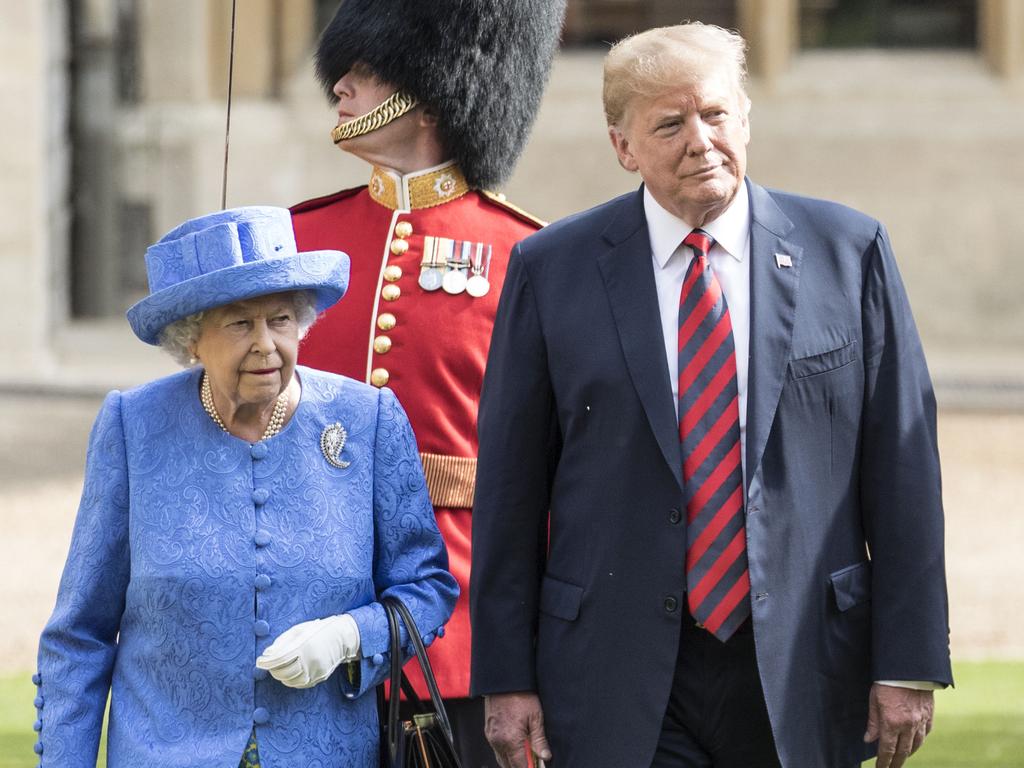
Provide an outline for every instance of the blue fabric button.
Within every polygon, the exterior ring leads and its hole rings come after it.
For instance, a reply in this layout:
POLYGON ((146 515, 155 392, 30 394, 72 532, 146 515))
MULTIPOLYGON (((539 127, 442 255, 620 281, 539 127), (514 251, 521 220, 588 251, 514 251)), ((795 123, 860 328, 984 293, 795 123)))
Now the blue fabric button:
POLYGON ((252 500, 257 505, 263 505, 269 497, 269 491, 264 488, 257 488, 252 493, 252 500))
POLYGON ((384 663, 384 658, 382 654, 378 653, 374 654, 371 660, 373 664, 378 666, 384 663))
POLYGON ((445 635, 446 629, 443 625, 442 627, 438 628, 437 632, 437 636, 442 639, 445 635))
POLYGON ((269 450, 267 446, 264 442, 259 442, 251 446, 250 451, 252 458, 256 460, 264 459, 268 454, 269 450))
POLYGON ((254 585, 256 589, 261 590, 269 588, 271 584, 271 578, 266 574, 258 574, 254 580, 254 585))
POLYGON ((34 723, 33 726, 33 730, 37 732, 41 731, 43 725, 41 719, 37 719, 34 723))
POLYGON ((34 706, 38 709, 43 708, 44 704, 44 698, 39 694, 34 700, 34 706))
POLYGON ((32 680, 33 684, 37 686, 41 685, 41 677, 39 673, 35 673, 34 675, 33 673, 32 680))
POLYGON ((433 643, 435 639, 435 633, 430 633, 424 637, 424 644, 427 648, 433 643))
POLYGON ((271 534, 262 528, 255 533, 254 540, 255 545, 259 547, 265 547, 271 542, 272 538, 271 534))
POLYGON ((269 634, 270 630, 269 623, 264 620, 257 620, 254 624, 254 634, 258 637, 263 637, 269 634))
POLYGON ((257 681, 265 680, 269 674, 267 670, 254 666, 253 671, 253 679, 257 681))
POLYGON ((34 752, 40 756, 43 752, 43 746, 42 742, 37 742, 34 746, 34 752))
POLYGON ((268 710, 263 707, 256 708, 253 713, 253 722, 258 725, 262 725, 269 722, 270 716, 268 710))

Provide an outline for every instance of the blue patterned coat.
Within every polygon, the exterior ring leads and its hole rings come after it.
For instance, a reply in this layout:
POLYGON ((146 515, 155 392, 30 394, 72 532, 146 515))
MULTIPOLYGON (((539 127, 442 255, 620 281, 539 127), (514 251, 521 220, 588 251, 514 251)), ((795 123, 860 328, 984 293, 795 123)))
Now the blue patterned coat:
POLYGON ((393 393, 300 366, 301 400, 291 420, 278 435, 253 445, 225 433, 205 413, 199 400, 199 369, 189 370, 106 398, 90 437, 84 490, 55 610, 41 638, 37 678, 40 740, 36 748, 44 766, 94 766, 107 694, 111 693, 108 766, 236 767, 254 725, 264 768, 288 766, 376 766, 378 732, 373 689, 386 675, 389 646, 386 620, 376 595, 397 594, 409 606, 428 641, 448 620, 458 593, 432 512, 411 428, 393 393), (255 660, 278 634, 301 621, 349 611, 360 628, 362 658, 309 690, 289 689, 254 667, 255 660), (323 429, 337 421, 347 430, 342 469, 329 465, 319 445, 323 429))

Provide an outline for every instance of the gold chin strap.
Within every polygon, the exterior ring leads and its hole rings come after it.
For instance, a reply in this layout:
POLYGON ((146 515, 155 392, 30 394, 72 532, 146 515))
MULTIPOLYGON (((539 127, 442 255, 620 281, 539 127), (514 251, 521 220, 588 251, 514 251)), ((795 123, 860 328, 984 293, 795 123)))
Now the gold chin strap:
POLYGON ((405 114, 415 107, 418 103, 416 98, 402 91, 397 91, 371 111, 365 114, 338 125, 331 132, 332 139, 335 144, 350 139, 367 134, 383 127, 405 114))

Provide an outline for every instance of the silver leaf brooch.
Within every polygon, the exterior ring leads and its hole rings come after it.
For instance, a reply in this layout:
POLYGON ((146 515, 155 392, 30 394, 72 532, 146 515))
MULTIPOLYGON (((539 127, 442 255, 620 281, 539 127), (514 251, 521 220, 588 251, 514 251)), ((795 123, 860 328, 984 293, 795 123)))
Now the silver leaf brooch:
POLYGON ((347 440, 347 431, 338 421, 324 428, 320 440, 320 447, 328 463, 332 466, 341 469, 349 467, 351 462, 341 460, 341 455, 347 440))

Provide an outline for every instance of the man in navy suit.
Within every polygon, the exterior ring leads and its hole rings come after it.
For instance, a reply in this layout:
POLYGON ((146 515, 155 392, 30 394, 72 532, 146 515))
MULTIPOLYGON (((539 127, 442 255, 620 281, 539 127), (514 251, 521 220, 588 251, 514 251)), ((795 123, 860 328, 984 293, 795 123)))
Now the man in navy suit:
POLYGON ((689 24, 648 31, 617 44, 606 59, 604 97, 610 137, 622 167, 643 177, 642 189, 547 227, 513 250, 492 341, 479 418, 480 447, 473 526, 472 691, 486 697, 487 735, 503 766, 526 766, 524 745, 556 767, 853 768, 877 752, 879 768, 900 768, 932 728, 933 690, 951 684, 940 484, 933 393, 918 336, 885 230, 878 222, 843 206, 765 189, 745 177, 749 125, 742 38, 714 26, 689 24))

